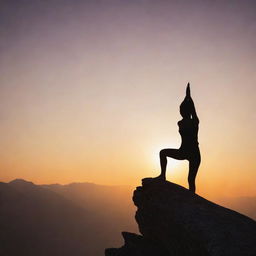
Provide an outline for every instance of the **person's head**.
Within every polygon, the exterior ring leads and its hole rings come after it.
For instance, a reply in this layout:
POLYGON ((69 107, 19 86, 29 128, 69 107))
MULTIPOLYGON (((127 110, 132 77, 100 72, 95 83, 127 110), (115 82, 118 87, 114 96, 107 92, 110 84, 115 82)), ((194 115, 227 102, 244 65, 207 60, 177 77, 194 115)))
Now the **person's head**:
POLYGON ((180 106, 180 113, 183 118, 190 118, 191 114, 190 108, 190 104, 188 104, 188 102, 183 101, 180 106))

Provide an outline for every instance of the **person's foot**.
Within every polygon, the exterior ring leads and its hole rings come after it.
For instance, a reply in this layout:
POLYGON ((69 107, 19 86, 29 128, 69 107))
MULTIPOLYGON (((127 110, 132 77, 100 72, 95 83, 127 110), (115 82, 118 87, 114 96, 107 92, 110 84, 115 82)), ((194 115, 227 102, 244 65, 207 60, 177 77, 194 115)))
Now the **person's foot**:
POLYGON ((160 175, 154 178, 154 179, 159 180, 161 180, 166 181, 166 177, 160 174, 160 175))
POLYGON ((189 191, 193 193, 194 195, 195 193, 195 189, 190 189, 189 187, 189 191))
POLYGON ((159 175, 159 176, 152 178, 154 177, 146 178, 142 179, 142 186, 143 186, 156 182, 161 181, 159 182, 164 181, 166 181, 166 179, 163 175, 159 175))

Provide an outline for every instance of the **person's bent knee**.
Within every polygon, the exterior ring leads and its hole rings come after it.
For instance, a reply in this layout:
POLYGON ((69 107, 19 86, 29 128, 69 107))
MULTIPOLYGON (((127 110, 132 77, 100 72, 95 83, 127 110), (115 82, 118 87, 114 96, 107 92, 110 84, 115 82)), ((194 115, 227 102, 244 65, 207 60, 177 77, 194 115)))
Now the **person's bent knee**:
POLYGON ((160 158, 166 157, 166 151, 167 150, 163 149, 161 150, 160 150, 159 154, 160 158))

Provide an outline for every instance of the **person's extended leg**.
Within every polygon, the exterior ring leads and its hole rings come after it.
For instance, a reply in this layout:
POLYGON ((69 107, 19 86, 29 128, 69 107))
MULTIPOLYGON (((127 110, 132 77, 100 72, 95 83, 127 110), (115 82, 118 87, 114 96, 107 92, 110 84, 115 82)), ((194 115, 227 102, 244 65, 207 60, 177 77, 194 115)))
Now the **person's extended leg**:
POLYGON ((191 192, 195 193, 196 189, 195 182, 195 180, 198 170, 201 160, 200 155, 200 151, 199 153, 194 156, 194 157, 189 160, 189 173, 188 177, 189 189, 191 192))
POLYGON ((181 151, 178 149, 162 149, 159 154, 160 156, 161 173, 159 177, 165 180, 166 178, 166 171, 167 161, 167 157, 170 157, 179 160, 184 160, 185 158, 181 151))

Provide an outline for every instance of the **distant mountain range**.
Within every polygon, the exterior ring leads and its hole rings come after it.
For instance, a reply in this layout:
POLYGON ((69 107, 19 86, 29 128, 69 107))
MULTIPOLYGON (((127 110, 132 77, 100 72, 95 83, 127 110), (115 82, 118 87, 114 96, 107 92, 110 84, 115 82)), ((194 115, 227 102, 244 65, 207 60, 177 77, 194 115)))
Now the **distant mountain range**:
MULTIPOLYGON (((104 249, 108 247, 119 247, 123 242, 120 235, 121 230, 128 230, 132 232, 138 233, 138 229, 134 219, 136 209, 131 199, 134 188, 126 186, 107 186, 97 185, 90 183, 74 183, 66 185, 37 185, 24 180, 18 179, 7 183, 0 182, 0 255, 18 256, 68 256, 99 256, 104 254, 104 249)), ((256 198, 225 198, 217 201, 225 206, 233 209, 256 219, 256 198)))
POLYGON ((65 256, 84 256, 88 255, 93 256, 103 255, 105 246, 115 245, 121 245, 120 231, 124 229, 132 230, 136 231, 137 229, 133 219, 135 212, 131 199, 132 190, 126 187, 103 186, 87 183, 75 183, 67 185, 37 185, 20 179, 7 183, 0 183, 0 255, 39 256, 56 256, 60 255, 65 256))

